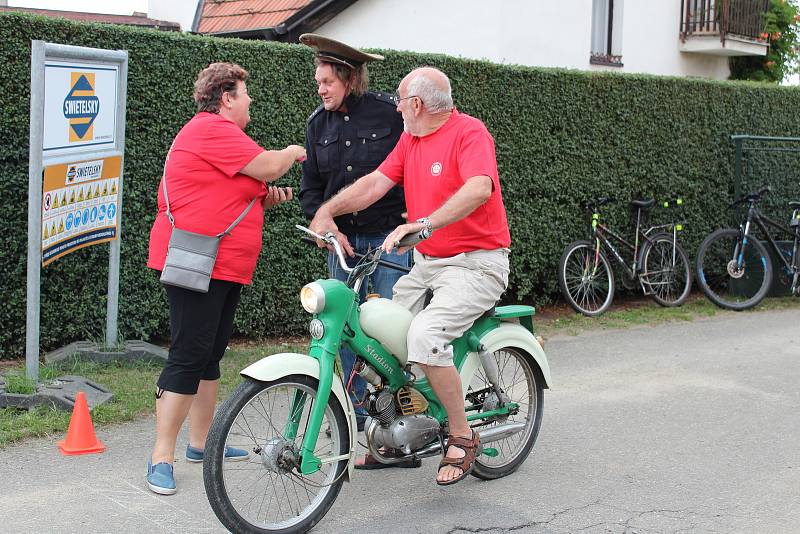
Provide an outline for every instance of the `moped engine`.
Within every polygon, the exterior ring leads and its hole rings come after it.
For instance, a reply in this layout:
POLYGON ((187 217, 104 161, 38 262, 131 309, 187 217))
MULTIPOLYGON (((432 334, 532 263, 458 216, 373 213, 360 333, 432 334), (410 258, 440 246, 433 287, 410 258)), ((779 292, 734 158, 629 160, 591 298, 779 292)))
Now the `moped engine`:
POLYGON ((427 407, 428 403, 420 393, 412 388, 402 388, 395 396, 387 389, 383 389, 371 395, 368 404, 368 413, 372 416, 375 429, 371 435, 376 446, 400 450, 407 455, 429 444, 439 436, 440 424, 435 418, 421 414, 427 407))

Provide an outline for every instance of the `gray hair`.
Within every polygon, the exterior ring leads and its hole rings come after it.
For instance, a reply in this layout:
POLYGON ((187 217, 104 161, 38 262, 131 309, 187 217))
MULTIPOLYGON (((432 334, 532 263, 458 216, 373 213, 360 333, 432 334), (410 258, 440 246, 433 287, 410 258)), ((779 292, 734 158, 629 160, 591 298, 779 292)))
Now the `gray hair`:
POLYGON ((408 94, 419 97, 431 113, 449 111, 453 108, 453 104, 450 81, 443 73, 444 87, 440 87, 431 79, 421 72, 408 84, 408 94))

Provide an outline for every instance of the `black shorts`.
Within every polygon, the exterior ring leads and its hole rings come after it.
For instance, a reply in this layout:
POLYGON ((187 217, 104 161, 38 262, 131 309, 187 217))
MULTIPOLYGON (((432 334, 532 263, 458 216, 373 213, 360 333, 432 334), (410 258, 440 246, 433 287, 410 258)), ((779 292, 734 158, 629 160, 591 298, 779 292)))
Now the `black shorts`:
POLYGON ((242 285, 238 283, 212 279, 207 294, 164 284, 169 302, 171 339, 168 359, 157 383, 160 389, 181 394, 196 394, 200 380, 216 380, 220 378, 219 362, 224 355, 233 327, 234 316, 239 300, 242 285))

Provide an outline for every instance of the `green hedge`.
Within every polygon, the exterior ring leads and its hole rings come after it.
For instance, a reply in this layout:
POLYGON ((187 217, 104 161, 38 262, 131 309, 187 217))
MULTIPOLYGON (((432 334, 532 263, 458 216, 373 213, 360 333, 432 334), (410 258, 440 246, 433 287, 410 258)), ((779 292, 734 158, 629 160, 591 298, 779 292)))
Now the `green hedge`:
MULTIPOLYGON (((410 69, 421 64, 435 64, 451 76, 457 107, 484 120, 496 141, 501 178, 514 244, 509 301, 547 302, 557 296, 556 263, 565 245, 584 233, 579 199, 608 194, 621 201, 607 213, 613 221, 627 222, 626 200, 639 193, 665 197, 679 194, 687 200, 686 249, 692 252, 703 235, 725 220, 732 182, 733 152, 729 134, 798 135, 795 110, 800 109, 800 91, 788 88, 647 76, 605 74, 499 65, 443 56, 387 51, 388 60, 371 68, 372 87, 392 90, 410 69)), ((219 39, 73 22, 16 14, 1 14, 0 19, 0 102, 4 111, 0 124, 0 192, 7 210, 0 220, 2 299, 0 311, 0 358, 20 357, 24 351, 30 40, 130 51, 122 240, 120 335, 127 339, 165 337, 169 331, 164 294, 152 272, 145 267, 149 230, 156 212, 156 191, 165 153, 176 131, 193 115, 192 85, 198 71, 214 60, 237 62, 250 71, 249 91, 254 98, 248 132, 266 148, 302 142, 307 115, 318 105, 309 50, 298 45, 219 39)), ((304 220, 296 202, 268 214, 264 247, 253 286, 244 291, 236 322, 238 335, 256 337, 303 333, 307 319, 297 300, 299 287, 325 272, 322 254, 299 244, 293 225, 304 220)), ((42 270, 41 345, 45 351, 75 339, 103 339, 108 246, 95 246, 73 253, 42 270)), ((777 162, 769 178, 778 188, 778 198, 797 197, 797 178, 777 162)), ((281 183, 297 187, 300 175, 296 168, 281 183)))

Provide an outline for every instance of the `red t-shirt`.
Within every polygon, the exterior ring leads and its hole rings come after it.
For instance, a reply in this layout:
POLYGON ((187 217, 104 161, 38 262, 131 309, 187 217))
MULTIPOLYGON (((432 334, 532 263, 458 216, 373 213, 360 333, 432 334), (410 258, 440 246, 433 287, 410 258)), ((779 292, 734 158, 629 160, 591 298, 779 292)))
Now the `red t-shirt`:
MULTIPOLYGON (((264 150, 235 124, 217 114, 200 111, 178 133, 168 156, 165 169, 170 207, 177 228, 201 234, 214 235, 224 231, 241 213, 257 194, 258 199, 246 216, 231 232, 221 240, 212 278, 250 285, 262 244, 262 233, 264 210, 261 202, 266 195, 265 183, 238 172, 264 150)), ((158 211, 150 236, 148 266, 158 270, 163 270, 171 230, 163 194, 163 182, 158 187, 158 211)))
POLYGON ((404 186, 409 222, 428 216, 440 207, 473 176, 489 176, 493 184, 493 191, 488 201, 464 218, 434 232, 431 237, 415 247, 422 253, 436 257, 448 257, 475 250, 491 250, 510 247, 510 235, 499 182, 493 138, 481 121, 454 109, 447 122, 430 135, 419 137, 404 132, 394 149, 377 170, 396 183, 404 186))

